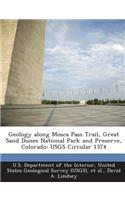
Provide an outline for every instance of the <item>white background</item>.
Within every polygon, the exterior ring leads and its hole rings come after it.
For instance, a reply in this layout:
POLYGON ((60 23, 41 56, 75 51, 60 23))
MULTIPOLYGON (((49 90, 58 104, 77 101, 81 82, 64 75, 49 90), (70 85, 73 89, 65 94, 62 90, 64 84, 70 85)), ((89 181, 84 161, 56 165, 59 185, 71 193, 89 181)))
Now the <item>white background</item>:
MULTIPOLYGON (((97 18, 102 19, 106 18, 113 19, 125 19, 125 9, 124 0, 73 0, 44 0, 46 1, 38 0, 5 0, 0 3, 0 18, 7 18, 5 19, 12 18, 44 18, 46 19, 53 18, 57 19, 62 18, 68 19, 66 18, 83 19, 95 19, 97 18)), ((83 199, 92 200, 113 200, 124 199, 124 193, 125 183, 0 183, 0 199, 5 200, 23 200, 35 200, 33 199, 42 200, 58 200, 56 199, 63 200, 85 200, 83 199)))
MULTIPOLYGON (((0 153, 115 153, 113 154, 121 153, 121 154, 125 153, 125 128, 123 127, 1 127, 0 142, 0 153), (6 143, 6 139, 7 137, 10 141, 11 140, 19 138, 21 142, 21 137, 9 137, 7 133, 11 132, 14 134, 21 132, 22 133, 32 133, 33 136, 36 132, 43 133, 50 133, 50 137, 53 130, 53 132, 63 133, 67 133, 70 135, 71 132, 75 132, 77 134, 82 132, 83 136, 78 138, 82 140, 90 139, 93 137, 85 137, 85 132, 93 133, 98 132, 100 135, 99 140, 120 140, 122 143, 94 143, 94 139, 93 139, 93 143, 65 143, 66 148, 64 149, 53 149, 49 148, 44 150, 45 149, 22 149, 21 146, 22 144, 27 146, 30 144, 32 147, 32 145, 36 146, 35 145, 39 146, 43 144, 39 142, 38 144, 31 143, 6 143), (84 144, 87 146, 91 145, 92 147, 89 149, 68 149, 66 145, 70 144, 74 146, 83 146, 84 144), (119 133, 119 137, 110 136, 108 137, 103 137, 103 132, 112 133, 119 133), (102 145, 104 145, 99 149, 95 149, 93 148, 95 144, 97 145, 95 146, 102 145), (106 149, 103 147, 106 146, 106 149)), ((59 139, 59 140, 63 137, 51 137, 49 138, 52 139, 59 139)), ((33 137, 28 139, 30 140, 34 140, 39 138, 31 136, 33 137)), ((75 139, 79 137, 71 137, 69 136, 68 138, 75 139)), ((49 142, 44 144, 49 146, 47 147, 50 147, 49 142)), ((60 144, 58 143, 51 143, 54 144, 60 144)), ((97 138, 98 137, 94 137, 92 138, 97 138)))

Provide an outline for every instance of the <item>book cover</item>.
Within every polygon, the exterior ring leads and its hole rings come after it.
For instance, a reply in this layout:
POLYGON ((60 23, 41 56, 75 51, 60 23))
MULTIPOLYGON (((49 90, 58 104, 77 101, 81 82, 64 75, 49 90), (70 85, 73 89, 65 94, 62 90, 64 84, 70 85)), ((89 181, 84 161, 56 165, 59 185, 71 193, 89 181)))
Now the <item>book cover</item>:
POLYGON ((29 19, 25 20, 17 19, 14 20, 0 19, 0 97, 1 113, 0 142, 1 182, 125 182, 125 71, 125 20, 112 19, 100 20, 61 20, 29 19))

